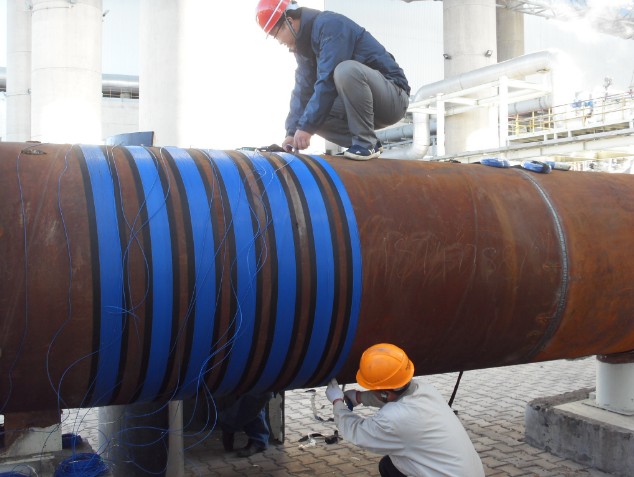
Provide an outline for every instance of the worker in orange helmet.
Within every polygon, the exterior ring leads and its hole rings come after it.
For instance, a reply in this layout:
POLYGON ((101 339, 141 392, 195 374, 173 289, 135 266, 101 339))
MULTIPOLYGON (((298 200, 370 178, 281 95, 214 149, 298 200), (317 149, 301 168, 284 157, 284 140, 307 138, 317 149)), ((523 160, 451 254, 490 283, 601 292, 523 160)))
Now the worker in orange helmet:
POLYGON ((348 148, 343 157, 356 160, 367 160, 380 156, 382 146, 376 135, 376 130, 396 123, 404 117, 409 103, 410 87, 403 71, 389 52, 369 32, 347 17, 338 13, 299 7, 295 0, 259 0, 256 10, 256 21, 262 29, 295 54, 297 65, 294 88, 291 95, 290 109, 286 122, 286 136, 282 144, 285 149, 299 151, 309 147, 311 137, 316 134, 340 146, 348 148))
POLYGON ((464 427, 440 394, 432 385, 420 379, 413 379, 414 366, 403 350, 392 344, 381 343, 370 347, 362 355, 356 378, 358 383, 369 391, 348 390, 344 393, 334 378, 327 386, 326 396, 333 405, 335 423, 344 439, 367 450, 385 455, 378 464, 381 476, 397 477, 406 476, 435 477, 484 477, 483 465, 464 427), (343 400, 349 401, 353 407, 360 404, 381 408, 373 416, 364 418, 351 411, 343 400))

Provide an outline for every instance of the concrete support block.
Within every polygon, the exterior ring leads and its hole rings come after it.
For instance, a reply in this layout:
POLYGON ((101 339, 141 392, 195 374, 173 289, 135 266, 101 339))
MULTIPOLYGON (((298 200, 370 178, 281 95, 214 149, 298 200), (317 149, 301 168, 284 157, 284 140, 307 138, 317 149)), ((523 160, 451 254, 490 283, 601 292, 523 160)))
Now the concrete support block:
POLYGON ((587 398, 593 389, 583 389, 578 391, 557 396, 535 399, 527 404, 525 416, 525 441, 532 446, 543 449, 553 454, 618 476, 627 477, 634 475, 634 417, 615 413, 597 407, 594 401, 587 398))

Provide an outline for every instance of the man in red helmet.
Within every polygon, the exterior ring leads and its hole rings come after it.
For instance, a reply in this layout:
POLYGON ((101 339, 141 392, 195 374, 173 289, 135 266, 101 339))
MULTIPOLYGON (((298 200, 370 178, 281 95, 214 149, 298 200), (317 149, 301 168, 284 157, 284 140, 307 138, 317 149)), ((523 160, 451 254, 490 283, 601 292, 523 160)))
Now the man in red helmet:
POLYGON ((479 457, 463 426, 439 393, 431 384, 419 379, 413 380, 414 366, 403 350, 392 344, 382 343, 368 348, 362 355, 356 381, 369 391, 348 390, 344 394, 334 378, 326 389, 327 397, 333 405, 335 423, 344 439, 375 453, 386 454, 379 463, 380 476, 399 477, 409 476, 432 477, 484 477, 483 467, 479 457), (381 408, 372 417, 364 418, 349 410, 343 400, 347 400, 354 406, 361 404, 381 408))
POLYGON ((256 9, 256 20, 267 35, 271 35, 295 54, 297 65, 289 112, 286 122, 286 137, 281 145, 287 150, 301 151, 309 146, 312 135, 317 134, 338 145, 349 148, 343 153, 345 157, 357 160, 368 160, 379 156, 382 148, 374 130, 394 124, 404 117, 409 103, 410 88, 403 71, 389 52, 366 30, 345 16, 332 12, 299 7, 294 0, 260 0, 256 9))

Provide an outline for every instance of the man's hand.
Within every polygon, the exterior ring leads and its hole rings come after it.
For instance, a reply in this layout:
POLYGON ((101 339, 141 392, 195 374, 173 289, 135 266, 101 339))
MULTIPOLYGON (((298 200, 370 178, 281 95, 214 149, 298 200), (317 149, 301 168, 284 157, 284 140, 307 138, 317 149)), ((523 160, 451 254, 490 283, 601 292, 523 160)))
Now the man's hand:
POLYGON ((310 146, 310 142, 312 134, 301 130, 297 130, 294 136, 293 146, 296 151, 300 151, 306 149, 310 146))
POLYGON ((342 400, 342 402, 344 398, 344 394, 339 386, 337 381, 334 377, 329 383, 326 390, 326 395, 329 401, 333 403, 337 400, 342 400))
POLYGON ((293 152, 293 148, 294 136, 287 136, 284 140, 282 144, 282 148, 287 152, 293 152))
POLYGON ((344 396, 345 394, 345 399, 351 402, 353 407, 357 407, 360 403, 357 398, 358 396, 359 391, 352 389, 353 390, 349 390, 345 391, 344 396))

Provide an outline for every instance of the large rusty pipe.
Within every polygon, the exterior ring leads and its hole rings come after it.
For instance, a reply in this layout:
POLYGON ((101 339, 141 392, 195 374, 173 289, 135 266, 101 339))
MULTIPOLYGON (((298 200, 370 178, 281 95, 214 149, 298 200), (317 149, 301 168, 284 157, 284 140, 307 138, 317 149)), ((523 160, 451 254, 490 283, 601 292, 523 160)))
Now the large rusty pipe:
POLYGON ((549 174, 465 164, 377 160, 361 163, 330 157, 167 148, 113 147, 2 143, 0 155, 0 413, 187 398, 200 391, 217 395, 250 390, 277 390, 319 385, 335 374, 343 382, 353 382, 359 356, 368 345, 383 341, 400 345, 410 354, 419 375, 634 350, 634 260, 629 249, 634 238, 634 177, 628 175, 555 171, 549 174))

